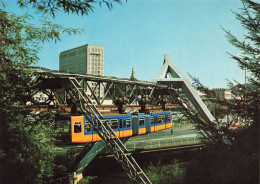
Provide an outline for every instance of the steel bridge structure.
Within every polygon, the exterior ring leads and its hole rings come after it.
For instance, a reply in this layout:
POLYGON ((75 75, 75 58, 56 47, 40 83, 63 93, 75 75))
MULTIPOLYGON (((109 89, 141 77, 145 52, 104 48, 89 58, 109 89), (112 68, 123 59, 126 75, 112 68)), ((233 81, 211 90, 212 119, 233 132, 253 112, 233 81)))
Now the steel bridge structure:
POLYGON ((190 115, 198 113, 205 122, 210 122, 215 120, 205 105, 186 78, 178 70, 172 63, 169 56, 165 55, 163 66, 160 68, 152 82, 144 81, 134 81, 127 79, 122 79, 114 77, 108 77, 89 75, 84 75, 61 72, 38 67, 34 69, 35 75, 34 82, 36 87, 49 96, 48 101, 53 103, 58 106, 69 108, 71 112, 78 111, 88 119, 92 127, 98 134, 103 142, 98 142, 91 146, 87 145, 72 165, 72 170, 78 174, 81 173, 91 160, 88 154, 91 151, 96 153, 93 157, 106 146, 126 172, 134 183, 151 183, 143 171, 121 141, 115 134, 110 127, 102 123, 103 115, 107 113, 119 113, 135 111, 141 112, 171 110, 181 107, 189 108, 190 115), (112 105, 104 105, 107 99, 112 100, 112 105), (100 93, 103 87, 104 93, 100 93), (182 97, 184 93, 185 98, 182 97))

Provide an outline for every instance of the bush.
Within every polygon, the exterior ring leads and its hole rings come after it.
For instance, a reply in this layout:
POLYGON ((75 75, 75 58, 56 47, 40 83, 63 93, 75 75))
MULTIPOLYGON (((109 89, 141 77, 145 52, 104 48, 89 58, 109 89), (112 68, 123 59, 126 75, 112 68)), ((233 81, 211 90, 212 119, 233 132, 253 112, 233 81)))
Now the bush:
POLYGON ((160 161, 155 165, 154 165, 151 163, 148 167, 145 172, 152 183, 157 184, 169 184, 169 183, 173 184, 177 183, 179 184, 184 183, 184 179, 185 171, 182 167, 181 169, 179 162, 175 159, 174 161, 171 161, 171 163, 164 165, 162 165, 160 161))

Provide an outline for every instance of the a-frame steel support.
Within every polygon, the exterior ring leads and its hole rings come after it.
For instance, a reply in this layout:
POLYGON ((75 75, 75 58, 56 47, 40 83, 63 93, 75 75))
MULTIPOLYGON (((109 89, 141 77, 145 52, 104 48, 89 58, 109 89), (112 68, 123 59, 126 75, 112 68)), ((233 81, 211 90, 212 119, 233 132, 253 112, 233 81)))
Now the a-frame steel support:
POLYGON ((195 108, 196 110, 201 116, 205 122, 211 122, 215 120, 215 119, 210 112, 200 97, 190 83, 186 78, 172 63, 169 55, 165 55, 164 62, 163 66, 160 69, 155 76, 153 80, 159 84, 166 85, 168 86, 176 89, 181 88, 184 93, 195 108))

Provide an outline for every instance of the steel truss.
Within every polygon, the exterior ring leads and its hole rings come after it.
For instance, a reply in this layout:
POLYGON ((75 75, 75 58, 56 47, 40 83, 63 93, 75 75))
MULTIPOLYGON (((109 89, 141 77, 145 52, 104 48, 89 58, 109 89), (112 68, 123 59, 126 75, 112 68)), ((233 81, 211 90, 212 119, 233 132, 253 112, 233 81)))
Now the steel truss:
POLYGON ((62 73, 55 71, 50 71, 46 72, 38 72, 37 75, 41 75, 42 85, 41 83, 43 89, 50 89, 52 92, 45 93, 50 97, 49 93, 55 95, 55 100, 60 104, 69 104, 67 89, 66 88, 67 84, 67 80, 69 77, 73 77, 77 79, 80 84, 82 89, 87 93, 93 104, 96 104, 97 108, 100 109, 105 108, 105 99, 111 99, 114 106, 113 111, 116 107, 120 114, 127 109, 137 109, 142 112, 149 110, 161 109, 164 110, 167 108, 175 108, 174 100, 170 100, 166 95, 167 91, 172 87, 152 82, 142 81, 132 81, 128 79, 121 79, 113 77, 106 77, 85 75, 62 73), (102 96, 100 90, 102 88, 104 89, 104 93, 102 96), (134 106, 135 104, 138 108, 134 106), (96 93, 98 90, 98 94, 96 93))
POLYGON ((182 97, 182 96, 178 90, 182 87, 174 84, 179 84, 179 81, 168 84, 163 84, 159 82, 133 81, 126 79, 121 79, 108 77, 62 73, 54 71, 41 72, 35 72, 39 77, 43 89, 51 89, 52 92, 61 104, 68 104, 68 97, 70 97, 73 102, 88 120, 93 128, 98 134, 102 140, 132 180, 136 183, 151 183, 145 174, 127 150, 123 144, 110 127, 104 123, 102 123, 103 117, 97 108, 98 106, 102 106, 106 98, 112 99, 114 104, 117 106, 119 111, 124 111, 124 106, 137 103, 141 108, 142 112, 153 105, 160 109, 173 108, 168 104, 179 104, 182 110, 188 109, 188 114, 191 116, 198 113, 197 109, 191 107, 191 103, 182 97), (104 96, 100 96, 100 90, 102 86, 104 89, 104 96), (98 89, 99 91, 98 95, 94 92, 98 89), (90 95, 85 92, 89 89, 90 95), (91 82, 93 86, 89 86, 91 82), (60 93, 60 88, 63 88, 60 93))
POLYGON ((115 134, 111 128, 111 127, 102 122, 103 117, 96 108, 94 104, 92 104, 91 100, 88 96, 84 91, 81 86, 75 78, 68 78, 71 84, 68 88, 68 92, 74 102, 91 124, 93 128, 98 134, 102 140, 106 145, 110 151, 126 172, 132 180, 133 182, 138 183, 151 183, 150 181, 131 155, 129 153, 123 144, 120 140, 115 134))

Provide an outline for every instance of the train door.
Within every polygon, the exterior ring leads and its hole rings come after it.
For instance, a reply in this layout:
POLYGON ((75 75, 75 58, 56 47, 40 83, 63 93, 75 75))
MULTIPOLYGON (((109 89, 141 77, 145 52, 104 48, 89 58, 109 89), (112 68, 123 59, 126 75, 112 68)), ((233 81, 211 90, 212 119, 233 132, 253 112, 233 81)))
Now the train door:
POLYGON ((111 119, 110 121, 110 125, 113 130, 115 134, 115 135, 119 137, 119 124, 118 119, 111 119))
POLYGON ((154 120, 154 116, 151 115, 150 120, 150 132, 154 132, 155 130, 155 125, 154 122, 155 124, 154 120))
POLYGON ((132 129, 131 120, 131 116, 128 117, 130 118, 126 118, 126 127, 124 132, 124 136, 127 137, 132 136, 133 132, 132 129))
POLYGON ((145 123, 146 133, 152 132, 151 131, 151 124, 150 115, 145 115, 145 123))
POLYGON ((124 133, 125 135, 126 125, 126 119, 124 118, 119 118, 119 137, 125 137, 125 136, 124 133))
POLYGON ((80 143, 84 142, 84 138, 83 125, 83 116, 73 116, 75 117, 71 117, 71 139, 73 143, 80 143))
POLYGON ((138 135, 138 117, 134 115, 132 117, 132 127, 133 135, 138 135))
POLYGON ((84 142, 92 142, 93 140, 93 130, 91 125, 88 119, 84 117, 84 142))
POLYGON ((138 116, 138 135, 143 134, 147 133, 146 132, 145 123, 145 116, 138 116))
POLYGON ((154 131, 158 131, 158 115, 154 114, 153 118, 154 116, 154 131))
POLYGON ((166 124, 167 118, 164 113, 163 115, 162 113, 161 118, 162 123, 161 130, 166 129, 166 124))
POLYGON ((164 123, 163 122, 162 120, 163 120, 161 115, 158 115, 157 118, 157 131, 164 129, 163 128, 163 126, 166 126, 162 124, 164 123))
POLYGON ((131 116, 127 116, 119 118, 119 137, 125 137, 132 136, 133 133, 131 123, 131 116))
POLYGON ((172 127, 171 112, 168 112, 166 115, 167 120, 166 123, 166 129, 170 128, 171 127, 172 127))

